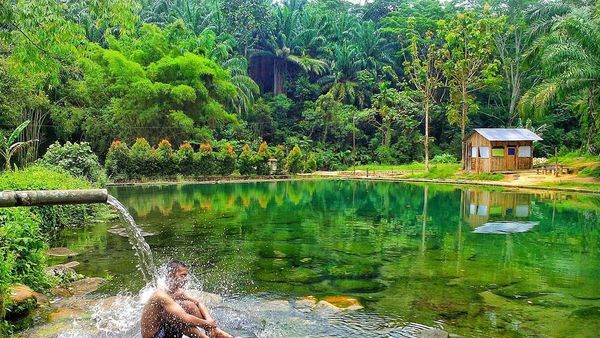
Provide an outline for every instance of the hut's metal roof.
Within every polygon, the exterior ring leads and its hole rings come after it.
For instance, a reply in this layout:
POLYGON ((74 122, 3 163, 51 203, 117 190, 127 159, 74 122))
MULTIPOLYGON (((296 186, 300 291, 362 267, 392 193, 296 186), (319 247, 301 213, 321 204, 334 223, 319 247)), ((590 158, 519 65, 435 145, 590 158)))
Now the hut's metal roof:
POLYGON ((528 129, 515 128, 477 128, 473 131, 478 133, 490 141, 539 141, 543 139, 528 129))

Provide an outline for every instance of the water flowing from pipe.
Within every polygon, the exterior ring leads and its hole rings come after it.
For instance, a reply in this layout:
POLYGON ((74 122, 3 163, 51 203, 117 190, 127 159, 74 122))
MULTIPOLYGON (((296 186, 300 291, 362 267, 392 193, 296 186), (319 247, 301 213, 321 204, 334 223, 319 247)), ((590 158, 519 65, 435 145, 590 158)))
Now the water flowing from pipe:
POLYGON ((111 195, 108 195, 107 203, 117 210, 121 218, 125 223, 125 227, 128 237, 130 243, 134 249, 138 259, 138 269, 141 271, 146 282, 154 284, 156 281, 156 277, 157 273, 151 249, 150 247, 144 238, 141 230, 125 206, 121 202, 111 195))

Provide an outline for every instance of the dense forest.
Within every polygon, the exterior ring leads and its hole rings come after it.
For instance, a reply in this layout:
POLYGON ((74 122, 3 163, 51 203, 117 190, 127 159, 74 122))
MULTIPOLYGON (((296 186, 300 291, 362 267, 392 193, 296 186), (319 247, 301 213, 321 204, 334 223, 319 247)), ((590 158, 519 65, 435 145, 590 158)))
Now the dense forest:
POLYGON ((21 136, 22 141, 39 140, 17 159, 26 163, 37 159, 53 141, 88 142, 102 160, 115 139, 131 144, 142 136, 153 146, 165 138, 172 144, 231 146, 239 153, 246 144, 255 150, 263 142, 290 151, 295 144, 305 153, 312 153, 321 169, 337 169, 354 163, 406 163, 448 153, 461 158, 461 138, 475 127, 523 127, 536 131, 546 140, 536 146, 536 156, 546 156, 558 149, 597 153, 600 145, 596 107, 600 98, 599 2, 587 0, 548 1, 540 0, 509 0, 442 2, 435 0, 377 0, 359 4, 338 0, 301 1, 239 0, 3 0, 0 5, 0 128, 9 132, 25 120, 31 121, 21 136))

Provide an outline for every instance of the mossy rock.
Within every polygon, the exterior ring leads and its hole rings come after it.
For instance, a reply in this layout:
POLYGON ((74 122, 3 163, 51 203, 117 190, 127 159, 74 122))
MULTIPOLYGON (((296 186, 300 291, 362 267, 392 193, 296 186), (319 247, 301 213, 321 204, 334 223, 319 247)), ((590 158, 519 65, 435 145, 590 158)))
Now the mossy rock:
POLYGON ((493 290, 494 294, 504 297, 508 299, 529 299, 549 295, 555 293, 554 291, 546 289, 540 289, 539 286, 523 284, 524 283, 517 283, 512 285, 500 288, 493 290))
POLYGON ((314 269, 302 268, 295 268, 284 272, 287 281, 294 283, 309 284, 315 283, 320 281, 324 278, 320 271, 314 269))
POLYGON ((338 265, 328 268, 327 271, 329 275, 334 277, 349 278, 372 278, 378 276, 378 270, 377 266, 371 265, 362 264, 358 265, 338 265))
POLYGON ((598 320, 600 319, 600 306, 591 306, 593 307, 588 307, 580 309, 573 311, 569 317, 576 317, 591 320, 589 319, 598 320))
POLYGON ((356 256, 377 254, 381 252, 381 248, 378 246, 368 242, 338 242, 334 244, 334 250, 356 256))
POLYGON ((377 281, 371 280, 337 280, 332 283, 337 289, 343 293, 369 293, 378 292, 383 290, 387 287, 382 283, 377 281))

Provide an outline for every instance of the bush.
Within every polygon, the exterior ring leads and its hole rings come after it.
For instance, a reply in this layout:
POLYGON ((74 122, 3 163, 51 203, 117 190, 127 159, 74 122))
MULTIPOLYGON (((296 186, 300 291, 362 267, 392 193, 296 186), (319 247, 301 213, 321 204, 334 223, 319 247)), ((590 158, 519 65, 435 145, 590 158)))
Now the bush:
POLYGON ((279 145, 273 148, 272 149, 272 155, 271 153, 272 158, 276 159, 277 161, 277 165, 275 173, 278 174, 282 174, 285 172, 286 156, 285 152, 285 148, 283 145, 279 145))
POLYGON ((377 159, 380 164, 394 164, 394 158, 392 152, 392 150, 388 147, 384 145, 380 145, 375 151, 377 159))
POLYGON ((156 155, 149 143, 143 138, 138 138, 131 148, 130 153, 130 168, 129 177, 134 178, 151 177, 156 175, 156 155))
POLYGON ((40 162, 61 168, 70 172, 73 176, 82 177, 91 182, 97 183, 102 186, 106 183, 106 174, 103 168, 100 164, 96 155, 92 150, 88 143, 84 142, 80 144, 76 143, 67 142, 63 145, 57 142, 49 147, 40 162))
POLYGON ((217 155, 218 170, 218 174, 223 176, 227 176, 232 174, 236 167, 236 155, 233 146, 228 143, 221 147, 217 155))
POLYGON ((238 159, 238 169, 241 175, 251 175, 256 173, 255 165, 256 155, 250 148, 246 143, 243 147, 238 159))
POLYGON ((130 150, 126 143, 122 142, 118 140, 112 142, 106 157, 105 168, 109 177, 116 181, 123 180, 128 180, 131 169, 130 154, 130 150))
POLYGON ((175 157, 178 169, 181 174, 189 176, 194 174, 195 170, 194 169, 194 151, 192 147, 189 143, 185 143, 180 145, 175 157))
POLYGON ((262 142, 258 150, 257 154, 255 158, 256 171, 258 175, 267 175, 270 173, 269 162, 270 154, 268 146, 266 142, 262 142))
POLYGON ((168 140, 163 139, 160 142, 155 152, 156 158, 157 173, 161 176, 171 177, 175 175, 177 171, 177 167, 176 165, 172 147, 168 140))
POLYGON ((443 163, 446 164, 450 164, 457 163, 458 159, 453 155, 451 154, 445 153, 440 155, 436 155, 431 161, 431 163, 435 164, 439 164, 443 163))
POLYGON ((303 157, 302 153, 300 149, 297 145, 295 145, 288 155, 286 163, 286 170, 291 174, 295 174, 301 172, 302 172, 303 167, 302 158, 303 157))
POLYGON ((201 144, 199 152, 194 154, 194 165, 197 175, 202 176, 207 176, 212 175, 216 173, 216 161, 211 144, 205 143, 201 144))
POLYGON ((51 286, 51 281, 45 273, 46 259, 44 252, 47 246, 41 233, 39 223, 31 210, 23 208, 0 209, 0 336, 10 333, 11 328, 4 320, 7 308, 11 305, 6 299, 9 285, 13 283, 19 283, 26 284, 39 292, 51 286))
POLYGON ((305 173, 312 173, 316 171, 317 169, 317 164, 315 156, 312 152, 308 157, 305 163, 304 170, 305 173))
MULTIPOLYGON (((67 189, 75 189, 88 188, 92 187, 88 181, 81 178, 76 178, 61 168, 48 166, 41 164, 37 164, 29 167, 23 170, 18 170, 11 172, 6 172, 0 175, 0 190, 44 190, 67 189)), ((43 231, 47 232, 67 226, 82 226, 90 216, 94 214, 95 207, 88 205, 59 205, 53 206, 32 207, 31 209, 40 222, 43 231)))

